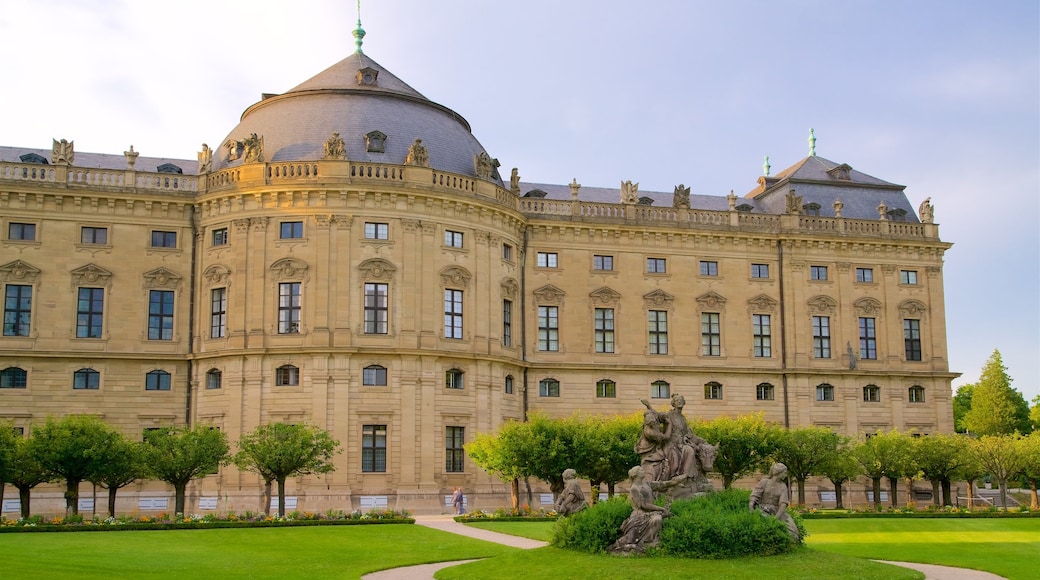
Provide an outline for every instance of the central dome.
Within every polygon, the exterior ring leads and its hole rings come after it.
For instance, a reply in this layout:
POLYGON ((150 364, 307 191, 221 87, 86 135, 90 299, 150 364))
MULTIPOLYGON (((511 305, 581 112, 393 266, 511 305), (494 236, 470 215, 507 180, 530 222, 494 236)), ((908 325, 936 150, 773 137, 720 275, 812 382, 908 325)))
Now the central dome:
MULTIPOLYGON (((236 166, 243 162, 241 157, 229 156, 228 141, 243 141, 254 134, 263 139, 263 162, 319 161, 325 155, 325 142, 337 132, 344 143, 347 160, 404 165, 410 146, 419 138, 427 148, 430 168, 475 177, 474 157, 486 151, 472 134, 468 122, 452 110, 431 101, 364 54, 355 53, 281 95, 266 95, 244 112, 239 123, 222 141, 218 151, 214 152, 213 171, 236 166)), ((502 183, 496 172, 495 180, 502 183)))

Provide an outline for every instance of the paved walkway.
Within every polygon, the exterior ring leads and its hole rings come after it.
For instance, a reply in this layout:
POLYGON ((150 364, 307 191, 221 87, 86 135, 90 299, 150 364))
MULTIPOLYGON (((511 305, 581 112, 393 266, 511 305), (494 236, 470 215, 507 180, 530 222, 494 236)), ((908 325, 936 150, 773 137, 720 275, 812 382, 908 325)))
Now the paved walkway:
MULTIPOLYGON (((447 532, 523 549, 531 549, 547 546, 545 542, 474 528, 454 521, 452 515, 433 515, 431 516, 415 516, 416 524, 447 532)), ((1001 577, 990 573, 967 569, 914 563, 876 560, 880 562, 914 569, 924 573, 926 580, 1005 580, 1001 577)), ((474 560, 456 561, 396 568, 382 571, 362 576, 362 580, 434 580, 434 573, 440 569, 469 562, 474 560)))

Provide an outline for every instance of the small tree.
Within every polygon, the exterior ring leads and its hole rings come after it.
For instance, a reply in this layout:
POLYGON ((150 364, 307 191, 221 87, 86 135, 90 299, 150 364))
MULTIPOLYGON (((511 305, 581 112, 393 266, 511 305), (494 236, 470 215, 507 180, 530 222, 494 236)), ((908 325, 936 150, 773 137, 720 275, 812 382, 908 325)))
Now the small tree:
MULTIPOLYGON (((842 485, 863 473, 862 467, 853 454, 851 442, 846 438, 842 438, 843 440, 833 453, 826 457, 819 468, 819 474, 829 479, 834 486, 836 503, 836 509, 844 509, 842 485)), ((878 484, 876 492, 881 487, 878 484)))
POLYGON ((598 498, 600 483, 606 483, 609 497, 613 497, 615 484, 627 478, 627 472, 631 467, 640 463, 640 458, 634 449, 639 436, 642 420, 640 415, 634 415, 627 417, 604 417, 596 416, 583 419, 575 418, 576 424, 575 439, 577 463, 573 466, 579 476, 590 480, 593 504, 598 498))
POLYGON ((65 499, 67 511, 78 515, 78 490, 80 483, 93 477, 102 466, 104 450, 113 445, 121 435, 97 417, 89 415, 69 415, 59 419, 49 417, 44 425, 33 428, 30 444, 34 456, 51 479, 63 480, 66 485, 65 499))
POLYGON ((1020 392, 1011 387, 1012 380, 1007 373, 999 351, 995 349, 983 368, 978 382, 975 384, 971 398, 971 407, 964 416, 964 426, 970 432, 977 435, 996 435, 1017 433, 1028 434, 1031 429, 1028 405, 1020 392))
POLYGON ((168 427, 146 432, 145 437, 147 448, 148 469, 151 475, 174 486, 175 492, 175 513, 184 514, 185 494, 186 486, 192 480, 215 471, 227 461, 229 450, 226 435, 219 430, 206 426, 197 426, 190 429, 179 427, 168 427))
POLYGON ((881 479, 888 478, 890 483, 891 504, 894 508, 897 504, 898 479, 908 474, 911 456, 909 438, 895 430, 887 432, 879 431, 853 447, 852 454, 860 464, 864 472, 872 480, 873 502, 875 510, 880 510, 881 479))
POLYGON ((1038 501, 1038 483, 1040 483, 1040 431, 1034 431, 1030 436, 1022 438, 1018 441, 1019 449, 1023 464, 1021 470, 1023 475, 1030 485, 1030 509, 1035 510, 1040 509, 1040 501, 1038 501))
POLYGON ((146 476, 148 472, 145 443, 128 440, 125 436, 120 436, 99 453, 99 467, 88 480, 108 490, 108 513, 111 518, 115 516, 116 497, 118 490, 146 476))
POLYGON ((965 461, 955 472, 954 479, 964 480, 967 484, 967 498, 969 508, 974 507, 974 500, 975 482, 986 474, 986 471, 978 460, 971 448, 971 440, 967 440, 966 445, 965 461))
POLYGON ((951 482, 968 460, 967 441, 963 435, 951 434, 937 434, 914 439, 913 454, 924 478, 929 480, 932 485, 934 505, 952 505, 951 496, 951 482))
POLYGON ((534 414, 529 419, 530 439, 529 445, 533 446, 534 452, 527 454, 528 470, 529 474, 550 484, 550 489, 555 497, 563 490, 564 484, 562 474, 564 470, 577 464, 579 460, 575 441, 579 427, 576 422, 556 420, 541 414, 534 414))
POLYGON ((12 422, 5 420, 0 420, 0 504, 2 504, 4 488, 4 484, 10 481, 8 478, 14 459, 14 454, 19 438, 16 434, 12 422))
POLYGON ((1007 509, 1007 480, 1020 472, 1025 462, 1021 455, 1019 442, 1021 435, 986 435, 972 441, 970 447, 974 456, 983 469, 998 481, 1001 503, 1005 510, 1007 509))
POLYGON ((288 477, 319 473, 329 473, 335 470, 332 459, 338 452, 339 443, 325 430, 311 425, 301 424, 293 425, 279 422, 259 426, 251 432, 242 436, 238 443, 239 450, 233 457, 234 462, 240 469, 257 472, 268 481, 274 480, 277 484, 278 500, 278 513, 280 517, 285 517, 285 482, 288 477))
POLYGON ((513 510, 519 509, 520 501, 519 479, 530 476, 528 456, 537 450, 532 449, 529 423, 517 421, 506 421, 495 434, 479 434, 470 442, 465 444, 466 454, 474 463, 493 475, 510 482, 511 502, 513 510))
POLYGON ((13 451, 6 479, 18 490, 19 494, 21 517, 26 518, 30 517, 30 500, 32 488, 49 480, 49 475, 40 464, 28 439, 17 438, 15 447, 13 451))
POLYGON ((710 443, 718 447, 713 469, 722 476, 724 489, 729 489, 733 481, 759 470, 775 452, 782 429, 775 424, 766 422, 762 413, 733 417, 721 416, 709 421, 700 421, 692 426, 695 433, 710 443))
POLYGON ((798 484, 797 500, 799 505, 805 505, 805 483, 809 476, 820 474, 822 465, 835 453, 841 442, 841 437, 830 429, 817 426, 811 426, 780 432, 776 440, 777 444, 773 456, 775 460, 786 465, 789 474, 798 484))

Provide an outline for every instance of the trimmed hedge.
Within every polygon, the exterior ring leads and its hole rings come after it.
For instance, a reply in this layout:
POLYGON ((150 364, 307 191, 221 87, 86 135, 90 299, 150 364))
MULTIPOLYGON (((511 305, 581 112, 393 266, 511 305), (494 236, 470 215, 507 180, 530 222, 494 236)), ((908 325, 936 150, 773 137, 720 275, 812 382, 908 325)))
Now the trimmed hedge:
POLYGON ((985 511, 957 512, 922 511, 912 512, 803 512, 798 515, 804 519, 848 519, 871 518, 939 519, 946 518, 990 519, 1019 518, 1040 518, 1040 511, 1027 512, 1007 511, 985 511))
MULTIPOLYGON (((784 524, 778 520, 748 510, 749 490, 729 489, 691 500, 677 501, 671 505, 672 516, 664 520, 658 549, 648 551, 646 555, 662 555, 689 558, 713 559, 782 554, 796 549, 800 543, 792 541, 784 524)), ((613 498, 567 518, 561 518, 553 529, 551 546, 591 553, 603 553, 619 536, 622 523, 633 511, 626 498, 613 498)), ((804 537, 805 531, 796 515, 795 520, 804 537)))
POLYGON ((258 528, 316 526, 359 525, 414 524, 416 520, 409 518, 398 519, 303 520, 289 521, 231 521, 148 523, 144 522, 109 524, 49 524, 18 526, 0 526, 0 533, 74 532, 103 532, 126 531, 172 530, 230 528, 258 528))

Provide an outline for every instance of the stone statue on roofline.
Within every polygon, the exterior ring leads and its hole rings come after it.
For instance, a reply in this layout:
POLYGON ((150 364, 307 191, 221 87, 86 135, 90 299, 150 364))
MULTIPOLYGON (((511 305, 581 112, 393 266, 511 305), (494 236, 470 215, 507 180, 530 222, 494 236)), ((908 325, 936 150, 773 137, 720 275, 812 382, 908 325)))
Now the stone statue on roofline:
POLYGON ((202 149, 197 153, 198 165, 198 173, 202 174, 210 172, 212 167, 212 151, 206 143, 202 143, 202 149))
POLYGON ((498 160, 490 157, 486 152, 482 151, 482 152, 474 156, 474 167, 476 175, 479 179, 491 180, 495 172, 495 169, 499 164, 498 160))
POLYGON ((930 197, 927 197, 920 205, 918 211, 922 223, 934 223, 934 208, 930 202, 930 197))
POLYGON ((795 189, 790 189, 785 199, 786 203, 786 214, 797 215, 802 214, 803 208, 803 196, 797 195, 795 189))
POLYGON ((888 221, 888 214, 887 216, 888 208, 887 206, 882 200, 877 207, 877 209, 879 216, 879 220, 884 221, 888 221))
POLYGON ((685 187, 684 184, 680 184, 675 187, 673 195, 673 208, 690 209, 690 187, 685 187))
POLYGON ((54 165, 72 165, 74 160, 74 141, 68 141, 65 139, 59 140, 53 139, 51 163, 54 165))
POLYGON ((263 137, 253 133, 242 142, 243 148, 243 163, 264 162, 263 145, 263 137))
POLYGON ((422 140, 417 138, 413 144, 409 146, 409 149, 405 164, 423 167, 429 167, 429 156, 427 148, 422 144, 422 140))
POLYGON ((520 177, 518 172, 518 168, 514 167, 511 171, 510 182, 510 190, 515 194, 519 194, 520 188, 520 177))
POLYGON ((634 183, 630 180, 621 182, 620 193, 620 203, 625 204, 637 204, 639 200, 638 191, 639 183, 634 183))
POLYGON ((330 138, 325 141, 324 146, 324 155, 323 159, 330 160, 345 160, 346 158, 345 143, 338 132, 333 132, 330 138))

